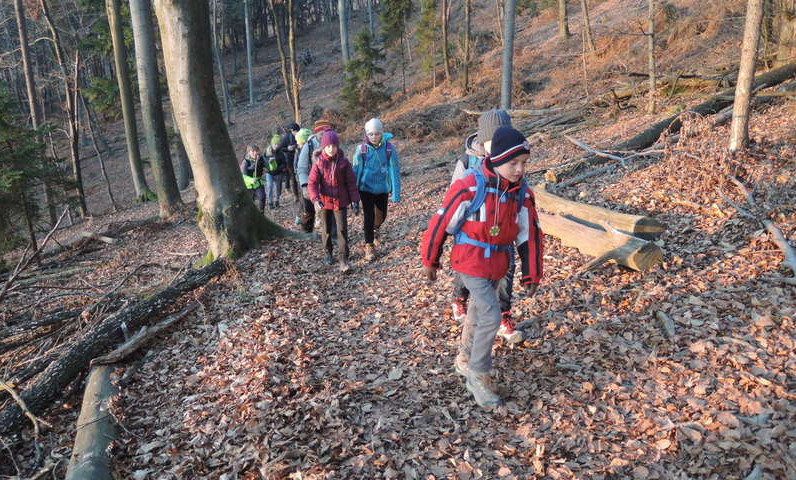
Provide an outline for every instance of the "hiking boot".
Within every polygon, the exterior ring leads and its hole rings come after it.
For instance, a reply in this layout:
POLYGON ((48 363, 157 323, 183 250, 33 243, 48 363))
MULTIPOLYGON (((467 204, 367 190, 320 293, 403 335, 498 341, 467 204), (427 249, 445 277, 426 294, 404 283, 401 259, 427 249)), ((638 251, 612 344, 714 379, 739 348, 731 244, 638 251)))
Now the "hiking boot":
POLYGON ((469 357, 459 352, 455 358, 454 369, 457 374, 462 376, 467 377, 469 373, 469 357))
POLYGON ((371 262, 376 259, 375 258, 375 252, 373 244, 365 244, 364 249, 364 257, 367 262, 371 262))
POLYGON ((466 385, 467 390, 473 395, 476 402, 479 406, 485 409, 489 409, 503 405, 503 401, 497 393, 492 383, 492 379, 489 373, 480 373, 470 372, 467 376, 466 385))
POLYGON ((374 236, 373 245, 376 247, 380 247, 382 244, 380 232, 377 228, 374 231, 374 236))
POLYGON ((327 255, 325 259, 325 263, 328 265, 332 265, 334 263, 334 259, 332 255, 330 254, 328 255, 327 255))
POLYGON ((340 263, 339 268, 340 272, 345 273, 349 272, 351 268, 349 264, 346 260, 344 260, 340 263))
POLYGON ((463 321, 466 316, 467 312, 467 299, 462 298, 458 298, 451 304, 452 308, 453 318, 458 322, 463 321))
POLYGON ((511 344, 516 344, 523 341, 523 336, 521 332, 515 329, 515 324, 510 313, 505 312, 502 317, 501 324, 498 330, 498 335, 511 344))

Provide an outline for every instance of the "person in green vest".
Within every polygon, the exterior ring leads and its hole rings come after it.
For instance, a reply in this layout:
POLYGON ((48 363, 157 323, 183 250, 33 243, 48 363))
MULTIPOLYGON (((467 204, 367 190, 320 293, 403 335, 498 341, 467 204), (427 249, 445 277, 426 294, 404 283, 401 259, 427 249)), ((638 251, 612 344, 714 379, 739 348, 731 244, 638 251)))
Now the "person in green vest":
POLYGON ((258 146, 254 144, 247 145, 247 150, 240 164, 240 168, 246 188, 252 193, 252 197, 258 209, 264 213, 265 207, 266 194, 263 182, 263 176, 265 172, 265 161, 258 146))

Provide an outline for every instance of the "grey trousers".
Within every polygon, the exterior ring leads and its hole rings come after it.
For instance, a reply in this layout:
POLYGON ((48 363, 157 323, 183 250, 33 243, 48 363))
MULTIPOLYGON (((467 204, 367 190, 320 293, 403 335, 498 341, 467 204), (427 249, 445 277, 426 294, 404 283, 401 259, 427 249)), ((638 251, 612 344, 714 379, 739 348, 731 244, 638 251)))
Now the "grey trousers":
POLYGON ((470 301, 468 306, 467 315, 464 321, 459 349, 459 353, 469 357, 469 368, 472 373, 489 373, 492 367, 492 347, 501 322, 501 311, 497 293, 501 283, 505 282, 505 278, 495 281, 480 277, 471 276, 466 274, 460 274, 461 279, 470 293, 470 301))

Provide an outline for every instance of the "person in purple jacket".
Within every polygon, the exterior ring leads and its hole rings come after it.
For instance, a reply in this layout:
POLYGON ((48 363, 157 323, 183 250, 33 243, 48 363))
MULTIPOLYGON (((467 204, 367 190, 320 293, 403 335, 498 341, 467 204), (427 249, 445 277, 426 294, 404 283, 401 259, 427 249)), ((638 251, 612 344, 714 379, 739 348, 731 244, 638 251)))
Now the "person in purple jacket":
POLYGON ((351 164, 340 149, 338 135, 330 129, 323 132, 321 139, 321 148, 313 152, 313 163, 309 175, 307 184, 309 199, 316 207, 321 216, 322 224, 322 243, 327 253, 326 262, 331 265, 333 261, 333 244, 331 238, 333 230, 333 221, 336 222, 337 231, 339 267, 341 272, 348 272, 350 268, 348 261, 349 255, 348 236, 347 207, 351 204, 355 212, 359 214, 359 204, 360 198, 356 183, 356 178, 351 164))

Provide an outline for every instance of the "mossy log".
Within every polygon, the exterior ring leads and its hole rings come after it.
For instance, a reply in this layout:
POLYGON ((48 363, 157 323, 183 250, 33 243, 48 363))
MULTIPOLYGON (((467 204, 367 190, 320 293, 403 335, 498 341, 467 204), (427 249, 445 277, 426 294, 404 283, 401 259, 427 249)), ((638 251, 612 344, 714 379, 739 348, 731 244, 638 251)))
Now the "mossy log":
POLYGON ((606 224, 603 229, 593 228, 562 216, 539 213, 539 219, 541 228, 544 233, 560 239, 563 245, 578 249, 583 255, 597 257, 583 268, 590 270, 594 269, 608 260, 614 260, 619 264, 637 271, 645 271, 662 261, 663 255, 661 248, 654 243, 620 232, 606 224))
POLYGON ((665 230, 666 226, 654 218, 648 216, 627 214, 613 211, 608 209, 569 200, 555 195, 547 191, 545 183, 533 187, 537 206, 551 213, 562 215, 570 215, 576 218, 578 222, 593 228, 601 229, 605 222, 615 229, 645 240, 656 240, 665 230))

